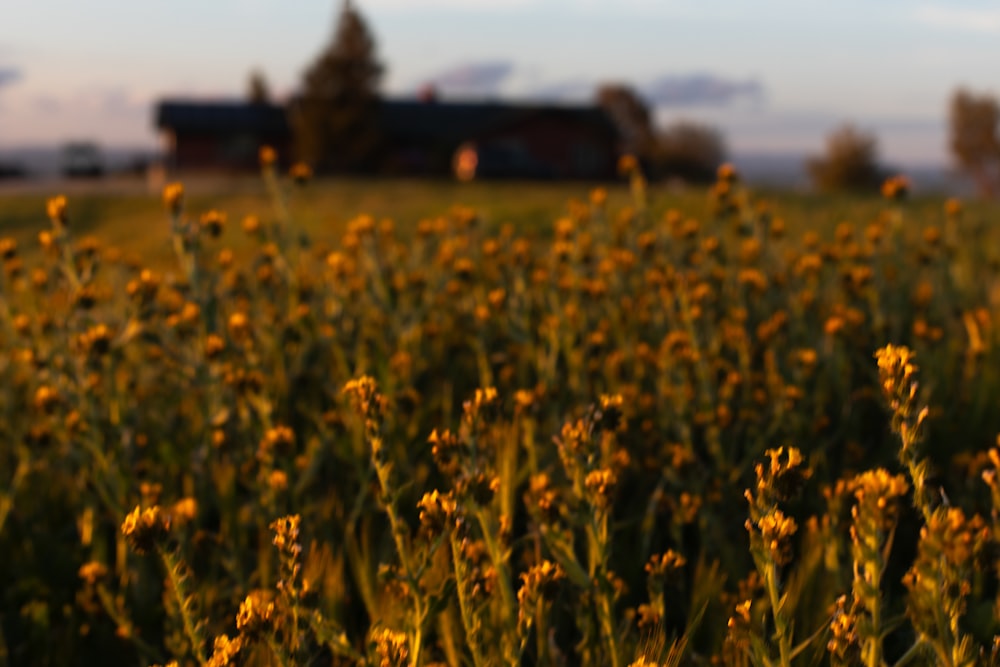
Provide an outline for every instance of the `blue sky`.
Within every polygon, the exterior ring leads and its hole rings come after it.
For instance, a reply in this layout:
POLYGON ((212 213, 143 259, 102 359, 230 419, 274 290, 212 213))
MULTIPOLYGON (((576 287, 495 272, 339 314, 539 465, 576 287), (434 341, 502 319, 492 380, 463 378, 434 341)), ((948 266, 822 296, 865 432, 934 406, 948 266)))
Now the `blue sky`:
MULTIPOLYGON (((655 100, 658 118, 664 123, 681 118, 711 123, 722 130, 732 152, 819 152, 826 134, 845 120, 878 134, 883 158, 897 164, 946 163, 946 111, 949 94, 959 85, 1000 95, 1000 6, 987 1, 819 0, 614 0, 355 0, 376 36, 387 73, 383 90, 403 96, 434 80, 445 95, 586 101, 600 81, 625 81, 655 100)), ((163 96, 240 97, 251 69, 261 68, 277 95, 292 93, 304 68, 331 36, 340 0, 5 0, 0 16, 0 147, 58 143, 74 138, 92 138, 112 146, 155 146, 151 104, 163 96)))

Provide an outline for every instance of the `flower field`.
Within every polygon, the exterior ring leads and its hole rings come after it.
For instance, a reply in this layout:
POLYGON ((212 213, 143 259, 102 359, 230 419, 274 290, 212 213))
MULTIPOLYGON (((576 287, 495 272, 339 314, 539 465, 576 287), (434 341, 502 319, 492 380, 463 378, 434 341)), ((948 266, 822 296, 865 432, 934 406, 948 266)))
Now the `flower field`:
POLYGON ((625 162, 628 198, 585 190, 541 231, 485 220, 472 208, 454 207, 444 216, 394 221, 361 214, 328 243, 298 225, 297 190, 310 187, 306 170, 285 179, 265 154, 262 182, 273 206, 237 219, 210 207, 194 209, 179 182, 166 187, 162 202, 172 258, 154 266, 76 232, 73 198, 52 197, 28 243, 0 238, 0 572, 0 665, 768 665, 1000 665, 1000 249, 986 219, 954 200, 928 207, 908 200, 905 179, 887 181, 882 202, 863 217, 820 227, 757 198, 726 165, 710 191, 679 208, 656 196, 634 163, 625 162))

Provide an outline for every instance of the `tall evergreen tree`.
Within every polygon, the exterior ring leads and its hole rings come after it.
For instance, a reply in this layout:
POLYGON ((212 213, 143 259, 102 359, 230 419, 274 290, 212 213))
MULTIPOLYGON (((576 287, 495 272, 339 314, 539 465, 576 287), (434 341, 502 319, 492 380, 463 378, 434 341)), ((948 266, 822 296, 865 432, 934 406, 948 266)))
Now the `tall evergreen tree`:
POLYGON ((265 76, 261 70, 256 69, 251 72, 248 80, 247 93, 248 100, 253 104, 270 104, 272 100, 272 96, 270 91, 270 87, 265 76))
POLYGON ((382 65, 377 61, 375 41, 363 18, 349 0, 345 0, 340 13, 333 40, 320 54, 304 74, 301 93, 292 105, 289 117, 294 134, 297 157, 323 172, 369 172, 377 168, 382 141, 378 116, 378 88, 383 71, 382 65))

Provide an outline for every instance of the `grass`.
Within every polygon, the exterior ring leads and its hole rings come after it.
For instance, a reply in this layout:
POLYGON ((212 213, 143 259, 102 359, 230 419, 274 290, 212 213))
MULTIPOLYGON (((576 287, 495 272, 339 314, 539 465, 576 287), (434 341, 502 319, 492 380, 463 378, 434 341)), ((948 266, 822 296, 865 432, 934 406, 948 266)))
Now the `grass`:
POLYGON ((1000 581, 1000 412, 1000 264, 992 206, 914 199, 809 196, 748 191, 725 170, 709 191, 646 187, 636 172, 630 183, 592 191, 585 184, 474 184, 322 180, 297 187, 265 170, 265 181, 191 181, 181 197, 75 193, 66 201, 19 194, 0 201, 1 225, 20 243, 0 242, 0 569, 11 584, 0 589, 0 664, 50 664, 473 665, 813 665, 1000 664, 1000 581), (249 214, 260 220, 248 233, 238 223, 249 214))
MULTIPOLYGON (((402 232, 413 228, 418 221, 447 215, 455 206, 471 207, 492 229, 511 222, 519 233, 548 235, 555 219, 568 213, 568 203, 584 201, 593 185, 581 183, 459 182, 420 180, 321 179, 288 191, 296 226, 320 244, 330 244, 340 237, 348 221, 362 214, 394 220, 402 232)), ((134 183, 120 191, 72 194, 71 223, 78 238, 91 234, 132 256, 136 261, 162 268, 171 266, 170 233, 158 192, 139 194, 134 183)), ((842 221, 861 226, 878 217, 882 202, 877 195, 818 195, 766 190, 755 195, 792 225, 791 234, 814 230, 827 235, 842 221)), ((258 177, 194 177, 185 180, 189 212, 196 214, 213 209, 225 212, 233 223, 248 215, 267 215, 272 209, 272 200, 258 177)), ((27 253, 37 246, 34 238, 45 225, 45 199, 60 193, 36 191, 24 194, 0 193, 0 233, 14 238, 27 253)), ((674 208, 703 217, 710 207, 703 189, 652 188, 650 192, 650 207, 655 210, 674 208)), ((919 221, 938 219, 943 197, 922 197, 909 204, 919 221)), ((610 208, 619 209, 631 201, 627 184, 607 184, 610 208)), ((968 205, 969 218, 993 219, 1000 208, 997 204, 979 202, 968 205)), ((226 239, 232 246, 245 247, 238 230, 232 229, 226 239)))

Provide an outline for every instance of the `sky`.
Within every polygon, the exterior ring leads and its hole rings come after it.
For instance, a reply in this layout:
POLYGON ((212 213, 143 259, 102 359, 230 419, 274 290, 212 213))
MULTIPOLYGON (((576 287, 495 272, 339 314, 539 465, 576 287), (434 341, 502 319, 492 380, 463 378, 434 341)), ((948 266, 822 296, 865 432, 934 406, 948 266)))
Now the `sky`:
MULTIPOLYGON (((877 135, 882 161, 900 165, 947 165, 947 100, 958 87, 1000 95, 1000 5, 988 0, 693 0, 353 0, 373 31, 386 72, 382 88, 386 95, 406 96, 433 82, 444 98, 493 98, 528 101, 588 102, 601 82, 629 83, 651 103, 662 126, 682 119, 718 127, 732 153, 821 153, 826 135, 845 122, 877 135)), ((278 98, 294 92, 305 68, 332 37, 341 0, 0 0, 0 148, 58 144, 87 138, 109 147, 156 147, 153 111, 156 101, 168 97, 241 98, 252 70, 261 70, 278 98)))

